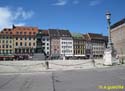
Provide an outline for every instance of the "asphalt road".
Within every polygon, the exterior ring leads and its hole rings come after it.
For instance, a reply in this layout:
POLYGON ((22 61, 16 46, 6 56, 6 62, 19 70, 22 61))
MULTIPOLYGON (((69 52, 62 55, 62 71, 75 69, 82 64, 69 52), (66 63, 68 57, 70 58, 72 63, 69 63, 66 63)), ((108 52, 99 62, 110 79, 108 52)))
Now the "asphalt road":
MULTIPOLYGON (((102 89, 99 89, 98 85, 99 86, 111 86, 124 85, 125 87, 125 66, 121 66, 123 67, 115 67, 102 69, 98 69, 80 70, 60 71, 54 72, 50 72, 32 73, 31 73, 11 74, 0 74, 0 91, 106 91, 107 90, 102 89)), ((112 91, 125 91, 125 89, 121 90, 119 89, 111 90, 112 91)))

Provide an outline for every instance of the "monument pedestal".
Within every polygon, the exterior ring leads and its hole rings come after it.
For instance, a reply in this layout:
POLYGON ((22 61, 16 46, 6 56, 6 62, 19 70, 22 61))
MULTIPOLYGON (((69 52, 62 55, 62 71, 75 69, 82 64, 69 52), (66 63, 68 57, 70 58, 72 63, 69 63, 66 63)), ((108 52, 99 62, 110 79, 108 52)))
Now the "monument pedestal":
POLYGON ((115 51, 110 49, 109 47, 109 49, 107 48, 104 52, 104 58, 103 56, 104 61, 104 65, 111 66, 114 64, 119 64, 119 63, 116 58, 116 52, 115 51))

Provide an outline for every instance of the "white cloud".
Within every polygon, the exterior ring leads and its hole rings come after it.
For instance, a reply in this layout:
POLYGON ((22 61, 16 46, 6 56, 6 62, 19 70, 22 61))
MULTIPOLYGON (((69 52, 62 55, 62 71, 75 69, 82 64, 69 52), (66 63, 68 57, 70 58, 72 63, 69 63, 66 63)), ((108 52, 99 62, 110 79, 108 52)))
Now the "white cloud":
POLYGON ((0 7, 0 30, 4 29, 2 28, 7 28, 12 26, 12 24, 19 25, 24 25, 27 23, 23 22, 18 22, 17 24, 17 21, 21 20, 25 20, 31 18, 33 14, 33 11, 26 11, 22 8, 18 8, 15 10, 13 10, 8 7, 0 7))
POLYGON ((16 10, 15 15, 15 19, 19 17, 23 17, 21 18, 26 19, 31 18, 34 13, 32 12, 34 11, 26 11, 28 12, 24 11, 24 9, 20 7, 16 10))
POLYGON ((79 4, 79 0, 57 0, 57 2, 51 5, 58 6, 64 6, 70 3, 71 4, 75 4, 73 5, 79 4))
POLYGON ((89 6, 94 6, 98 5, 102 3, 102 0, 94 0, 89 2, 89 6))
POLYGON ((51 5, 59 6, 63 6, 66 5, 68 1, 66 0, 57 0, 57 2, 51 5))

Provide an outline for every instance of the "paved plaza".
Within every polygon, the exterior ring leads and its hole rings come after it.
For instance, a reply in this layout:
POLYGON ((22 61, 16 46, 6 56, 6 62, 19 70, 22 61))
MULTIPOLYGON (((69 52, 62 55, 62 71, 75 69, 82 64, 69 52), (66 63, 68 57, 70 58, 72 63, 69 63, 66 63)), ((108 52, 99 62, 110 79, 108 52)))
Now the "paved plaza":
MULTIPOLYGON (((0 76, 0 91, 102 91, 106 91, 106 89, 104 90, 104 88, 100 88, 100 87, 105 86, 116 86, 120 85, 125 86, 125 66, 114 66, 112 67, 104 68, 100 68, 81 70, 73 70, 61 71, 43 72, 25 73, 1 73, 0 76)), ((123 90, 117 88, 111 91, 125 91, 125 89, 121 89, 123 90)), ((108 89, 107 91, 109 91, 108 89)))

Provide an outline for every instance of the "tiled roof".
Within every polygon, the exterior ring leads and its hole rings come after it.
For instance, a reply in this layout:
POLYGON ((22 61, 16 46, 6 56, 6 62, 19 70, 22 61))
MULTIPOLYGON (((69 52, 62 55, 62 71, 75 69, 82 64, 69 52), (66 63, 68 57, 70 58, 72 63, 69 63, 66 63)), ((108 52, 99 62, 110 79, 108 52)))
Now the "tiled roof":
POLYGON ((49 29, 50 38, 51 37, 59 37, 60 36, 58 30, 56 29, 49 29))
POLYGON ((71 37, 71 35, 69 31, 67 30, 58 30, 58 31, 60 35, 60 37, 71 37))
POLYGON ((40 31, 42 35, 50 36, 49 35, 49 31, 47 30, 39 29, 39 33, 40 31))
POLYGON ((12 35, 13 33, 12 34, 12 29, 8 28, 4 28, 0 33, 0 35, 12 35))
POLYGON ((12 30, 13 34, 16 35, 36 35, 34 34, 38 33, 38 28, 37 27, 33 27, 21 26, 14 26, 12 30))
POLYGON ((51 37, 71 37, 71 35, 69 31, 68 30, 56 29, 49 29, 50 38, 51 37))
POLYGON ((89 35, 91 39, 103 39, 103 38, 102 34, 90 33, 87 34, 89 35))

